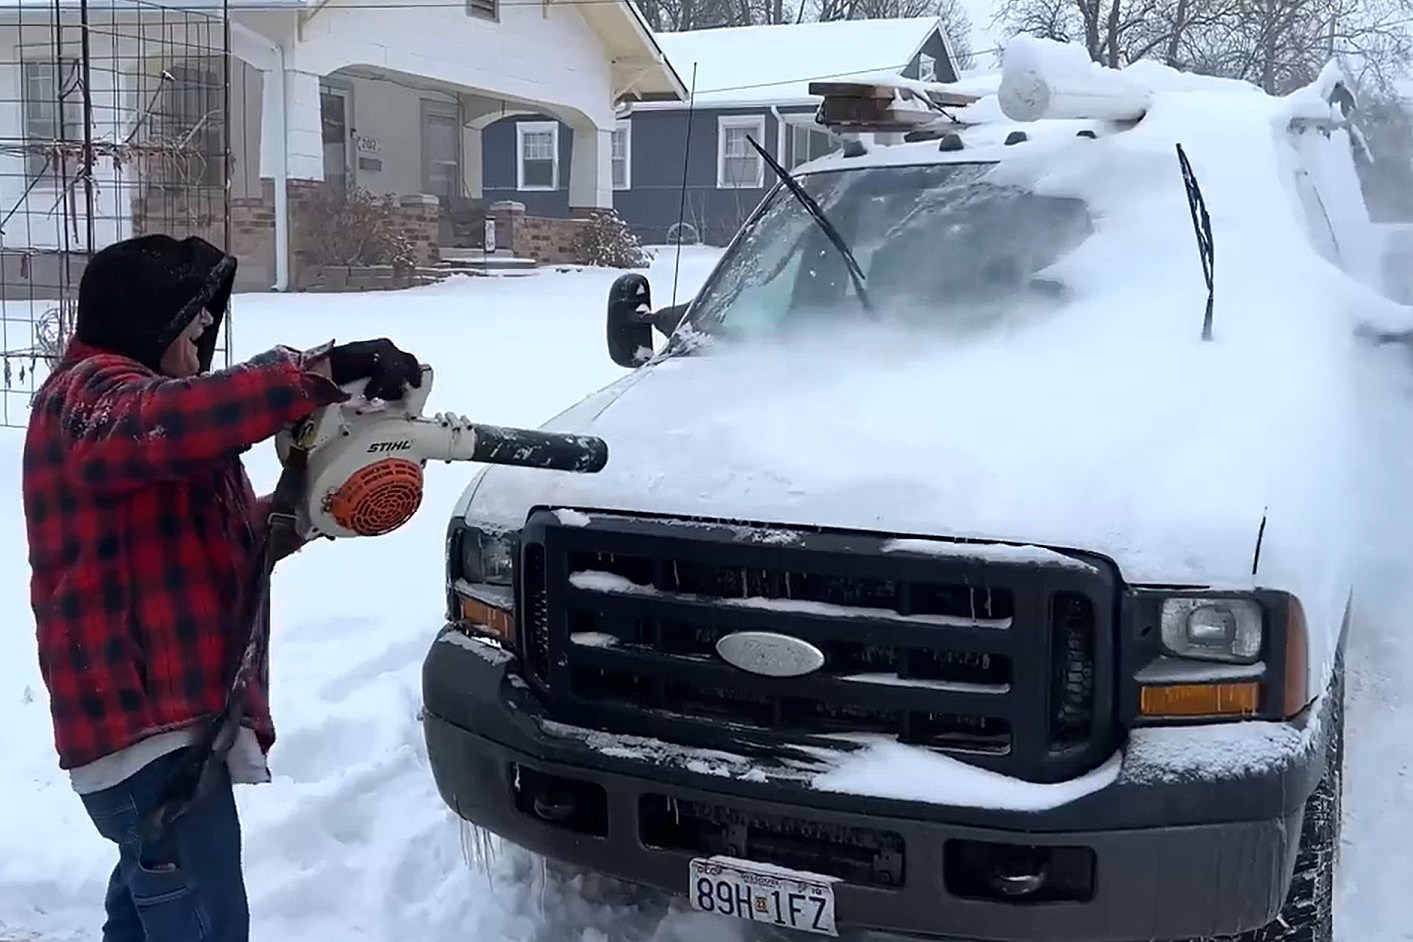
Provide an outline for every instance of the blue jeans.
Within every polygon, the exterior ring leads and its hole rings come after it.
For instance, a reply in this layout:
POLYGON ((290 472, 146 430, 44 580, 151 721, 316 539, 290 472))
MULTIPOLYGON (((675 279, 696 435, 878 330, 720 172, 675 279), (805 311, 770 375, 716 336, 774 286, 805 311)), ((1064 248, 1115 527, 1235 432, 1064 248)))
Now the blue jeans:
POLYGON ((116 786, 80 797, 100 834, 117 845, 120 858, 111 876, 105 900, 106 918, 102 934, 102 942, 248 942, 248 907, 241 862, 241 831, 229 773, 223 764, 212 770, 191 807, 168 827, 158 842, 150 843, 139 840, 139 825, 158 804, 160 793, 185 750, 179 750, 155 760, 116 786))

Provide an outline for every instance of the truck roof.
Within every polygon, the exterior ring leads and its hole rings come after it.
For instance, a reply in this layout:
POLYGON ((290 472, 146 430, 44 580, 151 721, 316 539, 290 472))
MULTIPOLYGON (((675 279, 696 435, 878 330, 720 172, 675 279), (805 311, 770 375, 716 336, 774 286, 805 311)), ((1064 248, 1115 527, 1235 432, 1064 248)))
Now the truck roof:
POLYGON ((1111 134, 1120 129, 1114 122, 1087 120, 1051 120, 1029 126, 1006 120, 985 124, 959 127, 940 133, 954 136, 960 140, 960 149, 943 149, 943 137, 874 146, 854 156, 841 149, 794 168, 797 174, 853 169, 863 166, 895 166, 931 164, 999 162, 1018 153, 1030 154, 1087 139, 1080 132, 1088 132, 1096 137, 1111 134), (1021 139, 1014 137, 1018 132, 1025 136, 1021 139))
MULTIPOLYGON (((1364 150, 1362 138, 1350 119, 1356 104, 1345 77, 1332 62, 1312 84, 1280 99, 1265 95, 1249 83, 1185 73, 1144 60, 1120 71, 1091 63, 1077 47, 1018 35, 1006 49, 1003 69, 948 83, 928 83, 888 74, 810 84, 811 92, 822 99, 815 120, 845 140, 845 147, 795 168, 801 174, 875 166, 999 162, 1020 153, 1029 154, 1144 128, 1152 110, 1165 115, 1172 100, 1232 96, 1267 100, 1273 116, 1283 115, 1291 125, 1347 130, 1358 155, 1364 150)), ((1164 119, 1163 132, 1181 137, 1182 128, 1164 119)))

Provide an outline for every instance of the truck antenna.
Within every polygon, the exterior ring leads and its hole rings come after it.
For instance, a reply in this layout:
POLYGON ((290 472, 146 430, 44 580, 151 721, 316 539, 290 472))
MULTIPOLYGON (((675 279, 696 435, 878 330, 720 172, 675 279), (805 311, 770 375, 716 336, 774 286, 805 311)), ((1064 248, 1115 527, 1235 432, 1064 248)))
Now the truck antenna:
POLYGON ((1212 340, 1212 331, 1214 307, 1214 247, 1210 220, 1200 188, 1183 148, 1179 142, 1176 147, 1198 246, 1208 293, 1203 324, 1202 339, 1208 341, 1212 340))
POLYGON ((672 306, 676 306, 683 230, 684 224, 691 138, 694 115, 695 88, 698 63, 694 61, 687 110, 687 126, 685 135, 682 180, 679 201, 679 216, 676 228, 677 232, 673 277, 672 306))
POLYGON ((1253 558, 1252 571, 1253 577, 1257 575, 1261 550, 1267 521, 1268 507, 1263 509, 1263 513, 1259 527, 1253 558))

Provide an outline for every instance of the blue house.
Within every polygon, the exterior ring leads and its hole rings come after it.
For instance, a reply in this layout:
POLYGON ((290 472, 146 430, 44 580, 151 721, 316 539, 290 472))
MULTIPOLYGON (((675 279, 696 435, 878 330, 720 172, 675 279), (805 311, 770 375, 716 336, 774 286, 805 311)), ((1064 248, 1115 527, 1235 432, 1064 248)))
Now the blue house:
MULTIPOLYGON (((745 138, 752 137, 788 169, 837 149, 839 141, 813 121, 819 99, 808 94, 809 83, 891 73, 927 81, 956 82, 958 69, 939 17, 925 17, 739 27, 654 34, 666 57, 691 90, 690 102, 623 100, 612 140, 614 206, 643 242, 656 245, 675 241, 680 218, 683 240, 723 246, 774 183, 771 172, 745 138)), ((521 114, 488 124, 483 133, 483 189, 485 202, 510 199, 525 205, 527 213, 544 216, 568 216, 568 170, 572 141, 570 128, 550 116, 521 114)))

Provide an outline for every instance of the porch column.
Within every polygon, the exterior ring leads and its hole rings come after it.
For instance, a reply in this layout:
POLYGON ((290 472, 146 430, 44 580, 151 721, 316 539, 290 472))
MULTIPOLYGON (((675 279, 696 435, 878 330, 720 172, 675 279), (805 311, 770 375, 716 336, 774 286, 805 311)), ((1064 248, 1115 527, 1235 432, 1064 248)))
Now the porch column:
POLYGON ((480 127, 473 124, 462 127, 462 147, 463 183, 465 191, 471 199, 481 199, 483 195, 483 154, 482 131, 480 127))
POLYGON ((568 198, 571 211, 613 207, 612 166, 612 130, 591 125, 572 125, 573 141, 571 154, 568 198))
POLYGON ((262 87, 260 177, 273 180, 279 163, 278 144, 281 136, 275 124, 283 116, 286 128, 284 137, 288 156, 287 175, 290 180, 323 180, 323 153, 319 87, 320 77, 310 73, 288 70, 284 73, 285 87, 284 109, 280 109, 277 99, 280 93, 278 70, 264 72, 262 87))
POLYGON ((324 165, 320 86, 321 77, 316 74, 292 70, 286 73, 288 131, 287 136, 287 147, 289 158, 288 175, 291 180, 324 180, 324 165))
POLYGON ((262 206, 251 210, 253 218, 236 221, 236 237, 243 242, 241 254, 267 258, 273 261, 276 289, 299 290, 299 240, 295 229, 299 215, 299 204, 324 177, 319 75, 287 68, 282 71, 277 62, 263 72, 259 166, 265 195, 262 206), (280 143, 284 143, 284 164, 281 168, 280 143))

